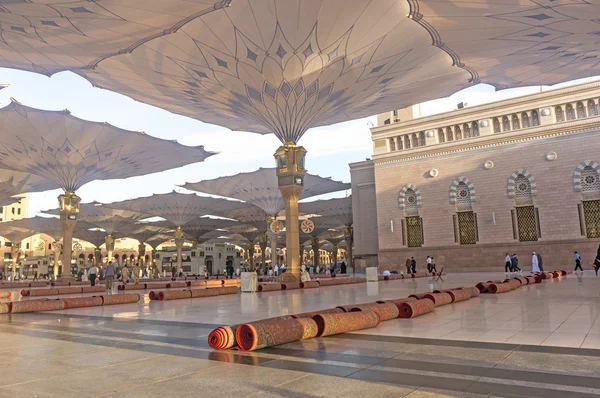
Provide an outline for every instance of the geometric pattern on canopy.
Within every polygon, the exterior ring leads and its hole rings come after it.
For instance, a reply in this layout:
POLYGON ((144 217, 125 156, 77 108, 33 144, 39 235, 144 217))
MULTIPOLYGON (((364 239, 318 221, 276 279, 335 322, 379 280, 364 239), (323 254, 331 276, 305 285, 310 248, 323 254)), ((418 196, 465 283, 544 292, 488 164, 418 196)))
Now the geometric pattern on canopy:
POLYGON ((104 243, 105 245, 106 233, 98 230, 75 230, 73 233, 73 238, 74 238, 88 242, 96 247, 101 247, 104 243))
POLYGON ((106 123, 91 122, 74 117, 67 111, 49 111, 30 108, 13 101, 10 105, 0 109, 0 131, 2 138, 0 145, 0 168, 35 174, 55 183, 66 191, 74 192, 83 185, 94 180, 125 178, 158 172, 202 161, 214 154, 204 150, 203 146, 193 147, 184 146, 173 141, 162 140, 142 133, 121 129, 106 123))
POLYGON ((262 232, 253 226, 248 224, 243 224, 239 225, 232 226, 227 228, 227 231, 235 236, 240 236, 244 238, 249 242, 255 242, 257 238, 264 232, 262 232))
MULTIPOLYGON (((11 222, 12 226, 29 230, 33 232, 31 236, 39 234, 45 234, 51 237, 56 241, 59 241, 63 236, 63 227, 61 221, 57 218, 50 218, 37 216, 35 217, 27 218, 16 220, 11 222)), ((84 221, 76 223, 76 231, 83 231, 94 227, 95 226, 84 221)))
MULTIPOLYGON (((262 209, 270 216, 277 216, 280 211, 285 208, 285 201, 278 187, 278 179, 275 168, 259 168, 257 171, 202 181, 195 183, 187 183, 181 186, 187 189, 209 194, 241 200, 252 204, 262 209)), ((350 188, 350 184, 340 182, 307 173, 304 178, 304 187, 300 199, 338 191, 350 188)))
POLYGON ((155 194, 148 197, 144 197, 102 205, 110 208, 143 213, 153 216, 161 217, 176 227, 181 227, 195 219, 203 216, 212 215, 217 215, 231 210, 240 209, 250 206, 249 204, 243 202, 209 197, 204 197, 193 194, 184 194, 173 191, 165 194, 155 194))
POLYGON ((185 234, 190 236, 193 239, 197 240, 205 234, 209 232, 220 230, 218 236, 225 235, 228 233, 222 229, 236 225, 240 222, 233 220, 212 218, 206 217, 196 218, 189 222, 184 225, 183 227, 185 234))
POLYGON ((268 214, 262 209, 254 205, 250 205, 250 206, 240 209, 233 210, 225 212, 221 214, 216 215, 237 220, 243 223, 248 224, 258 229, 261 233, 267 230, 268 226, 266 221, 268 214))
MULTIPOLYGON (((352 196, 341 198, 337 198, 326 200, 321 200, 310 202, 299 203, 299 213, 308 215, 315 214, 324 217, 329 217, 334 218, 344 225, 349 226, 353 224, 352 203, 352 196)), ((317 218, 311 218, 314 222, 317 218)))
POLYGON ((9 198, 15 195, 31 192, 41 192, 60 188, 60 185, 39 176, 21 172, 3 169, 0 169, 0 197, 5 198, 8 200, 13 200, 9 203, 17 202, 18 198, 8 199, 9 198))

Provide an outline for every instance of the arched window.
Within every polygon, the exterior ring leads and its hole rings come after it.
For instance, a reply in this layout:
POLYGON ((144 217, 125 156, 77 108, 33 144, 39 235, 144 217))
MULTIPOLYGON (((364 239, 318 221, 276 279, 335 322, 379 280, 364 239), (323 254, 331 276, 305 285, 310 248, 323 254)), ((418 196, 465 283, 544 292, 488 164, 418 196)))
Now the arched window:
POLYGON ((438 129, 438 143, 444 143, 445 141, 445 135, 443 129, 438 129))
POLYGON ((467 184, 461 181, 456 188, 456 201, 457 209, 464 210, 471 210, 471 193, 469 188, 467 184))
POLYGON ((531 113, 532 122, 532 126, 538 126, 540 125, 539 116, 537 110, 533 110, 531 113))
POLYGON ((511 127, 510 122, 507 116, 503 116, 502 119, 502 128, 503 132, 506 132, 511 131, 511 127))
POLYGON ((600 168, 596 162, 586 161, 578 166, 574 175, 574 185, 575 191, 581 191, 582 195, 582 202, 578 206, 579 219, 581 230, 581 234, 589 238, 600 238, 600 176, 599 174, 600 168))
POLYGON ((565 121, 565 118, 563 110, 561 106, 556 106, 555 109, 556 120, 557 122, 561 122, 565 121))
POLYGON ((390 151, 394 151, 396 150, 395 139, 394 137, 390 138, 389 137, 389 141, 390 151))
POLYGON ((415 216, 419 214, 418 205, 417 195, 415 191, 411 188, 406 190, 404 197, 404 210, 405 216, 415 216))
POLYGON ((421 146, 425 146, 426 144, 426 139, 425 134, 424 132, 420 132, 419 135, 419 145, 421 146))
POLYGON ((518 116, 517 114, 513 114, 512 117, 512 124, 513 130, 519 130, 521 127, 520 121, 518 116))
POLYGON ((525 112, 524 111, 521 115, 522 125, 523 128, 529 128, 530 126, 530 120, 528 114, 525 112))
POLYGON ((417 148, 419 146, 419 142, 418 137, 416 134, 412 134, 412 146, 413 148, 417 148))
POLYGON ((396 137, 397 139, 397 145, 398 143, 397 148, 399 150, 403 150, 403 144, 402 137, 396 137))
POLYGON ((493 121, 493 129, 494 133, 500 133, 501 131, 501 127, 500 122, 498 118, 494 118, 493 121))
POLYGON ((418 190, 413 186, 406 186, 401 191, 400 198, 404 212, 404 219, 402 220, 403 244, 409 247, 421 247, 424 240, 422 224, 422 219, 419 215, 419 202, 420 202, 418 190))
POLYGON ((596 169, 590 166, 587 166, 582 170, 580 179, 581 189, 582 192, 600 192, 600 178, 596 169))
POLYGON ((473 185, 464 177, 460 177, 451 185, 450 192, 450 203, 456 205, 456 213, 453 217, 455 241, 461 245, 476 244, 478 239, 477 222, 477 218, 472 209, 472 204, 475 199, 475 194, 473 185))
POLYGON ((470 126, 468 123, 464 123, 466 124, 463 124, 463 130, 464 138, 470 138, 472 135, 470 126))
POLYGON ((455 139, 458 140, 462 139, 463 137, 461 127, 458 125, 457 124, 454 128, 455 134, 455 139))
POLYGON ((472 136, 474 137, 478 137, 479 135, 479 127, 478 122, 472 122, 471 124, 472 136))
POLYGON ((446 129, 446 133, 447 141, 453 141, 454 139, 453 131, 452 131, 451 127, 447 127, 446 129))
POLYGON ((587 116, 586 109, 583 103, 583 102, 579 101, 581 102, 577 102, 576 106, 577 112, 577 118, 586 118, 587 116))
POLYGON ((513 181, 509 180, 509 187, 512 183, 514 189, 515 209, 511 211, 512 215, 513 227, 514 236, 522 242, 533 241, 537 241, 541 234, 538 211, 533 204, 534 191, 532 186, 532 182, 529 177, 521 173, 516 176, 513 181))
POLYGON ((519 174, 515 179, 514 183, 515 187, 515 198, 532 198, 532 193, 531 184, 528 178, 522 174, 519 174))
POLYGON ((575 120, 576 118, 575 110, 574 109, 571 104, 567 104, 566 107, 566 116, 567 120, 575 120))
POLYGON ((409 135, 405 135, 404 138, 404 145, 405 149, 409 149, 411 148, 411 144, 410 137, 409 135))
POLYGON ((594 101, 595 100, 589 100, 587 104, 588 112, 588 114, 590 117, 599 115, 598 114, 598 110, 597 106, 594 101))

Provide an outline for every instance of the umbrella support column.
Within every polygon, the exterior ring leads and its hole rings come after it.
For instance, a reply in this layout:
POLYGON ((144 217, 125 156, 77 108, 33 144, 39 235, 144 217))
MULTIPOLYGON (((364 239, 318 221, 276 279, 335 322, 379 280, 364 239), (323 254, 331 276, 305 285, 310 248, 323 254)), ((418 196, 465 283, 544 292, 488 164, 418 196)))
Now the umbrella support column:
POLYGON ((59 210, 60 218, 63 230, 63 245, 62 262, 61 279, 71 279, 72 240, 74 228, 77 222, 79 211, 79 207, 81 199, 73 192, 65 192, 65 194, 59 195, 58 199, 59 203, 59 210))

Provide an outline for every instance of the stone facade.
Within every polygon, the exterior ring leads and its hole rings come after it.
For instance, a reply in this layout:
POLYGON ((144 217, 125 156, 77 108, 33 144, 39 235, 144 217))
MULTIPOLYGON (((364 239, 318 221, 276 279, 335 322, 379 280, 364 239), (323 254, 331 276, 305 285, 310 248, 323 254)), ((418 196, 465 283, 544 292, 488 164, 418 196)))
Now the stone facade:
MULTIPOLYGON (((595 214, 589 215, 587 228, 582 202, 600 198, 600 192, 591 191, 581 192, 581 173, 585 168, 597 178, 600 160, 600 84, 595 83, 540 93, 372 129, 375 153, 373 158, 378 245, 378 263, 381 269, 404 269, 406 259, 414 256, 420 269, 424 269, 427 255, 435 256, 438 267, 453 271, 487 271, 503 269, 506 252, 519 255, 521 269, 530 269, 532 252, 542 253, 545 269, 573 267, 573 253, 576 249, 582 256, 584 267, 590 268, 599 244, 595 214), (422 224, 422 236, 415 237, 414 229, 409 229, 419 217, 422 224), (410 247, 410 237, 413 243, 422 239, 422 247, 410 247), (408 142, 415 145, 398 147, 398 142, 408 142), (472 238, 474 244, 464 244, 472 238)), ((366 237, 373 226, 360 222, 361 218, 373 215, 355 215, 355 247, 360 247, 368 242, 366 237)), ((357 212, 368 207, 366 203, 360 203, 357 212)), ((354 196, 355 175, 353 171, 352 180, 354 196)))
POLYGON ((368 266, 372 266, 377 265, 378 239, 377 228, 377 218, 376 193, 374 167, 373 161, 369 160, 361 162, 350 164, 352 195, 353 225, 354 229, 354 252, 355 266, 359 271, 368 266))

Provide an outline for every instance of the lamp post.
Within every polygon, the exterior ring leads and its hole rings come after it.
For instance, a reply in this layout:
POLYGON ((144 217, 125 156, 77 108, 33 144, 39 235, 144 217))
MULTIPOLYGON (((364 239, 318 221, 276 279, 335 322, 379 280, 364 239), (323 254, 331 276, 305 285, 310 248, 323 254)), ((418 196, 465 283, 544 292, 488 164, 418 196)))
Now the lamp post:
POLYGON ((60 220, 62 225, 63 233, 63 244, 62 263, 61 278, 71 278, 72 239, 73 237, 73 231, 77 222, 79 212, 80 198, 73 192, 64 192, 66 193, 58 196, 60 220))
POLYGON ((303 190, 305 172, 305 159, 306 151, 302 146, 297 146, 292 142, 286 142, 283 146, 279 147, 274 155, 276 162, 276 170, 279 188, 285 201, 286 231, 286 247, 288 254, 286 259, 288 271, 283 276, 287 278, 299 279, 300 273, 300 245, 298 201, 303 190))
POLYGON ((181 270, 182 266, 182 255, 184 240, 183 230, 182 230, 181 226, 178 226, 175 230, 175 244, 177 251, 177 276, 181 270))
POLYGON ((105 244, 107 252, 107 262, 112 261, 114 248, 114 239, 112 235, 108 234, 105 238, 105 244))

